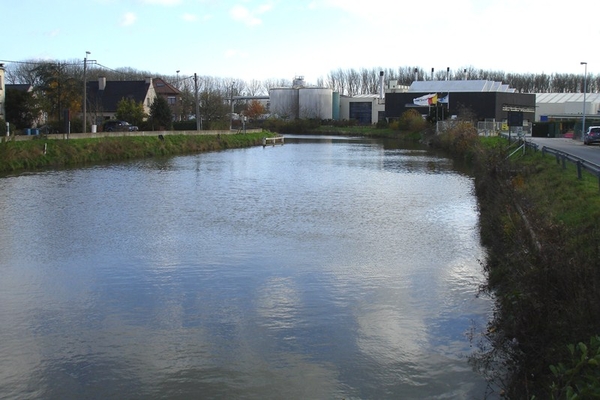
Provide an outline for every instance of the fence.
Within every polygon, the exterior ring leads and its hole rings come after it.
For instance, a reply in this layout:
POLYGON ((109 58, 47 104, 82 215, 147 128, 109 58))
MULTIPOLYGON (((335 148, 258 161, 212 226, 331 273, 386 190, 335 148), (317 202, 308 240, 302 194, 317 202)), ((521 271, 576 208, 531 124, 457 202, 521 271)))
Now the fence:
POLYGON ((477 124, 478 135, 483 136, 491 136, 506 135, 510 134, 517 135, 521 134, 524 135, 531 135, 532 130, 532 126, 530 125, 515 127, 509 127, 506 122, 498 122, 494 120, 490 120, 486 121, 479 121, 477 124))
POLYGON ((585 170, 598 178, 599 189, 600 191, 600 165, 594 163, 560 150, 545 146, 540 146, 537 144, 527 140, 521 135, 517 136, 511 135, 503 135, 502 136, 508 139, 509 143, 513 141, 521 144, 514 152, 509 155, 509 158, 511 156, 521 149, 524 151, 528 148, 534 151, 541 151, 543 155, 549 154, 555 156, 557 164, 562 165, 563 169, 566 169, 567 162, 573 163, 576 167, 577 175, 578 179, 582 179, 584 169, 585 170))

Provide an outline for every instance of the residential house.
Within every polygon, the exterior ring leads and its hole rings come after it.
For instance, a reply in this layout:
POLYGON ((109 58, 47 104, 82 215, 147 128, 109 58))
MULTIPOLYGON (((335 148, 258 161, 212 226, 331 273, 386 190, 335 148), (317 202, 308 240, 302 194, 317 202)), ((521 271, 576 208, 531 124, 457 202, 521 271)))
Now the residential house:
MULTIPOLYGON (((10 96, 9 92, 14 91, 29 93, 33 92, 33 86, 29 84, 4 84, 4 91, 6 96, 10 96)), ((47 114, 40 111, 38 115, 33 119, 32 123, 34 127, 39 127, 47 122, 47 114)), ((12 123, 15 121, 7 121, 12 123)))
POLYGON ((153 84, 156 95, 165 98, 171 109, 174 122, 175 121, 180 121, 182 118, 182 106, 181 91, 176 88, 172 85, 160 78, 153 79, 153 84))
POLYGON ((122 99, 131 99, 143 105, 144 112, 150 114, 150 107, 157 95, 154 87, 152 78, 136 81, 107 81, 105 77, 99 77, 97 81, 87 81, 87 108, 88 118, 96 125, 101 126, 104 121, 115 118, 118 104, 122 99))

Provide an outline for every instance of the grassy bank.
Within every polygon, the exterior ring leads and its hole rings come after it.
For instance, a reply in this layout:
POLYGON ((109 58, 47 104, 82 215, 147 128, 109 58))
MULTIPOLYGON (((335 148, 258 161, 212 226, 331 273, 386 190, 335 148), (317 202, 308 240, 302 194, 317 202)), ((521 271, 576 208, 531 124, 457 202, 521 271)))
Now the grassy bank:
POLYGON ((397 129, 385 128, 377 128, 370 126, 348 126, 344 127, 326 126, 321 126, 313 130, 310 133, 319 134, 353 136, 357 136, 379 138, 387 138, 400 139, 410 141, 420 141, 423 135, 419 132, 415 132, 401 131, 397 129))
POLYGON ((415 124, 408 116, 402 124, 398 123, 388 125, 384 123, 376 125, 359 125, 351 121, 330 121, 330 124, 323 124, 321 120, 300 119, 294 120, 278 120, 276 119, 265 121, 264 128, 270 131, 285 134, 303 134, 326 135, 359 136, 363 137, 384 138, 390 138, 415 142, 419 142, 422 138, 423 127, 427 124, 423 120, 420 114, 417 114, 415 124))
POLYGON ((533 152, 508 158, 511 151, 506 140, 499 138, 482 140, 467 126, 441 136, 435 143, 473 162, 476 178, 476 189, 480 207, 481 235, 488 252, 485 267, 488 277, 487 291, 496 297, 497 309, 485 335, 481 350, 473 362, 504 388, 506 397, 515 399, 586 398, 600 394, 600 341, 597 337, 600 331, 600 197, 597 178, 588 174, 578 181, 573 165, 563 169, 552 157, 533 152))
POLYGON ((27 141, 7 141, 0 143, 0 172, 9 172, 51 167, 61 167, 87 164, 99 162, 123 160, 159 156, 166 156, 253 146, 261 144, 264 136, 273 136, 268 133, 249 133, 247 134, 219 135, 165 135, 161 141, 158 136, 148 137, 112 137, 89 139, 51 140, 38 139, 27 141))

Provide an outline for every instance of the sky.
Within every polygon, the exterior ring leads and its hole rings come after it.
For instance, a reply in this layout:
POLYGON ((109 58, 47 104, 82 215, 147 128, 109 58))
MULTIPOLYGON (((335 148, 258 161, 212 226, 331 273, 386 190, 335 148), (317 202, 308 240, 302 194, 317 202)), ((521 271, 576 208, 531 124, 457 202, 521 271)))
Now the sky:
POLYGON ((429 73, 431 69, 459 71, 468 68, 519 73, 584 73, 582 62, 587 62, 587 73, 596 75, 600 68, 600 53, 597 49, 600 37, 600 26, 590 16, 600 14, 600 3, 587 0, 573 0, 566 2, 539 0, 432 0, 425 1, 381 0, 57 0, 0 0, 3 39, 0 45, 0 62, 35 60, 83 60, 89 50, 88 60, 112 69, 126 67, 168 76, 188 76, 193 75, 250 80, 288 79, 303 75, 309 85, 339 69, 420 67, 429 73))

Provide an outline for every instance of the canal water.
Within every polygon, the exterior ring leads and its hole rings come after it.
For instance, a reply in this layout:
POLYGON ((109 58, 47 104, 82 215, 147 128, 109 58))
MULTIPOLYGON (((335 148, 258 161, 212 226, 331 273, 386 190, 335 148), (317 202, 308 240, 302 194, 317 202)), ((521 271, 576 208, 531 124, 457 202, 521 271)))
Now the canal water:
POLYGON ((467 364, 472 348, 467 333, 483 329, 490 315, 491 301, 476 295, 484 278, 480 262, 486 257, 479 240, 477 208, 472 177, 455 169, 451 160, 426 149, 404 148, 389 142, 356 138, 287 136, 285 146, 263 147, 0 177, 0 399, 159 398, 278 399, 484 399, 487 383, 467 364))

